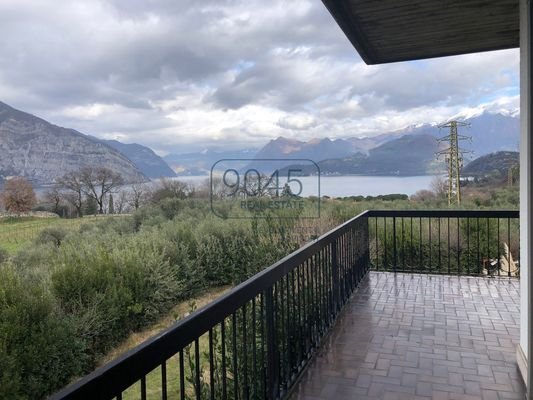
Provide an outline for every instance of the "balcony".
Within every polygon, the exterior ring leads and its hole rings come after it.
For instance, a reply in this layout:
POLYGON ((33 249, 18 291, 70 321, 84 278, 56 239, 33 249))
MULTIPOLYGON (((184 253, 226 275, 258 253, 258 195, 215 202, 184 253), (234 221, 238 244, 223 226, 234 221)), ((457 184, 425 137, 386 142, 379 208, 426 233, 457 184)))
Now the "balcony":
POLYGON ((524 389, 516 368, 515 353, 519 338, 519 262, 512 259, 518 254, 518 211, 367 211, 301 248, 235 288, 211 304, 197 311, 160 334, 56 394, 52 399, 259 399, 292 398, 296 399, 363 398, 465 398, 510 399, 523 397, 524 389))
POLYGON ((519 283, 517 279, 410 274, 372 271, 365 277, 339 317, 326 342, 304 374, 295 391, 294 399, 515 399, 523 399, 526 394, 516 366, 516 347, 519 342, 519 283))

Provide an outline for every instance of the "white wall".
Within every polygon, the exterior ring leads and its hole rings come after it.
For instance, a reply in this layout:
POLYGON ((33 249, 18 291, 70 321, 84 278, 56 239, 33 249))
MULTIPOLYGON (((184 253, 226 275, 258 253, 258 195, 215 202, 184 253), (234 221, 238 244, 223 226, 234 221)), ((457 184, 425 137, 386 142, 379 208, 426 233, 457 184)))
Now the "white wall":
POLYGON ((520 155, 520 242, 521 246, 520 257, 521 301, 521 314, 520 345, 524 355, 528 357, 528 317, 530 313, 528 290, 529 266, 531 262, 531 255, 532 247, 530 243, 531 235, 531 181, 533 177, 531 173, 531 120, 532 116, 531 109, 531 55, 530 0, 520 0, 520 71, 521 87, 520 91, 521 99, 521 132, 520 155))

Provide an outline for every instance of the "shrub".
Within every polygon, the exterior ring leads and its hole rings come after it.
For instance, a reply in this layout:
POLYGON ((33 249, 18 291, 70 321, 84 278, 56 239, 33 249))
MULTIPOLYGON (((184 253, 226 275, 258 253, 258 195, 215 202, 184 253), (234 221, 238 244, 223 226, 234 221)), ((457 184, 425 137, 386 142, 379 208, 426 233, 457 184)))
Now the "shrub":
POLYGON ((66 242, 59 251, 57 261, 62 267, 53 273, 52 278, 53 292, 66 311, 75 317, 79 334, 90 341, 91 355, 94 359, 114 345, 128 333, 152 321, 172 304, 178 297, 181 290, 179 277, 155 242, 147 236, 128 240, 110 235, 100 238, 87 238, 82 242, 66 242))
POLYGON ((6 249, 0 248, 0 264, 4 263, 9 257, 9 254, 6 249))
POLYGON ((48 227, 41 230, 35 240, 36 243, 41 244, 52 244, 58 247, 62 244, 61 243, 68 233, 68 230, 62 227, 56 226, 51 226, 53 227, 48 227))
POLYGON ((0 270, 0 398, 11 399, 40 399, 66 384, 72 376, 78 375, 84 370, 84 344, 75 334, 72 324, 62 316, 49 293, 43 288, 42 284, 23 281, 10 266, 2 266, 0 270))

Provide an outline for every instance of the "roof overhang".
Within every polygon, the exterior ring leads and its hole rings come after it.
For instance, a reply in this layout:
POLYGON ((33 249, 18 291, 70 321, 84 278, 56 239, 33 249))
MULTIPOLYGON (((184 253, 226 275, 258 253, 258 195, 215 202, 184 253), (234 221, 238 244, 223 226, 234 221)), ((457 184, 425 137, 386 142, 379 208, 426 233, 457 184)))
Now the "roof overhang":
POLYGON ((367 64, 377 64, 454 55, 519 47, 519 0, 322 0, 343 31, 367 64))

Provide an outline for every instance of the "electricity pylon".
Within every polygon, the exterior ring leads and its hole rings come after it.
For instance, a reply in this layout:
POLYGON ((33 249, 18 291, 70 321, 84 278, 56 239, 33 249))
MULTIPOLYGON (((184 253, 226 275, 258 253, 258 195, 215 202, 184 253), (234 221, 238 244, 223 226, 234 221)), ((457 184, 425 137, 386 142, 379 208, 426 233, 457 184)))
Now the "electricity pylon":
POLYGON ((460 135, 458 133, 458 126, 470 126, 467 123, 458 121, 450 121, 437 127, 442 128, 450 128, 450 134, 444 137, 437 139, 440 142, 446 142, 450 144, 450 147, 444 150, 437 152, 437 157, 444 155, 447 164, 448 174, 447 187, 449 205, 455 204, 459 205, 461 201, 460 172, 463 165, 463 155, 470 152, 459 147, 459 142, 463 140, 471 140, 471 137, 460 135))

